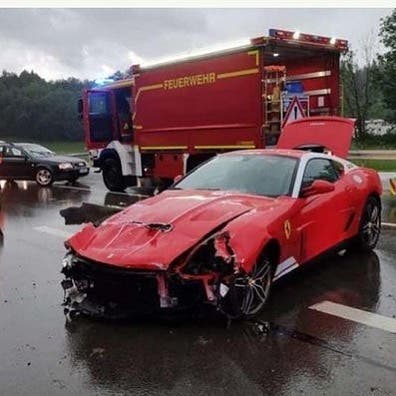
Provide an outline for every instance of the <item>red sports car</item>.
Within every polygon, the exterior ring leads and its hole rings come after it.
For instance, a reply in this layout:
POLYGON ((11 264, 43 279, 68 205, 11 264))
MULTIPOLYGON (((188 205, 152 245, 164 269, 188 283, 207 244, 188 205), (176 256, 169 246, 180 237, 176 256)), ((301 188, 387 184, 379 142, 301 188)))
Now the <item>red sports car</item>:
POLYGON ((347 155, 354 127, 354 120, 332 117, 320 117, 300 120, 288 125, 282 133, 277 149, 232 152, 219 155, 202 165, 158 195, 135 204, 98 224, 89 224, 65 243, 68 251, 63 264, 66 311, 102 316, 116 316, 121 312, 149 311, 182 307, 201 301, 209 302, 231 318, 249 318, 259 313, 267 302, 273 282, 289 272, 331 250, 354 246, 369 250, 375 247, 379 237, 381 224, 381 182, 375 170, 358 167, 343 158, 347 155), (330 150, 331 154, 323 154, 323 149, 330 150))

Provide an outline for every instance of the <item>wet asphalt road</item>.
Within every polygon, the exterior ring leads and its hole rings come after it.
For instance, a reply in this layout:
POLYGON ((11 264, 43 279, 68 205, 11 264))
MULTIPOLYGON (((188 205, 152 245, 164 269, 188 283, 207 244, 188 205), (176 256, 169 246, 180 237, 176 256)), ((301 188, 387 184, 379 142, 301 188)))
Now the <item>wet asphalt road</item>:
MULTIPOLYGON (((275 395, 396 395, 396 334, 310 309, 313 304, 327 300, 393 318, 396 314, 396 230, 384 230, 378 248, 374 253, 331 257, 290 276, 275 286, 271 303, 258 323, 228 323, 209 313, 167 318, 155 318, 119 323, 81 319, 70 324, 66 323, 61 304, 63 293, 59 284, 62 278, 59 272, 64 251, 63 242, 67 234, 79 229, 80 225, 66 225, 58 210, 88 202, 117 205, 129 204, 140 197, 106 193, 99 175, 93 174, 74 187, 60 184, 48 189, 37 188, 35 184, 22 182, 17 185, 4 187, 0 190, 4 228, 4 242, 0 250, 0 395, 260 395, 264 394, 275 395)), ((396 222, 396 198, 384 197, 384 220, 396 222)))

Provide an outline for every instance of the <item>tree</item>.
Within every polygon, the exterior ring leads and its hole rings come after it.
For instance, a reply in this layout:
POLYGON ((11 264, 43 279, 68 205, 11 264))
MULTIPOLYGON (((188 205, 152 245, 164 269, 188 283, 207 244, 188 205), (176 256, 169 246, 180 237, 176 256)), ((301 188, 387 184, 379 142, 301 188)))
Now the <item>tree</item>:
POLYGON ((378 56, 380 71, 378 77, 381 83, 383 95, 389 109, 389 120, 396 122, 396 9, 394 9, 391 15, 381 19, 380 33, 379 33, 381 42, 385 47, 386 51, 381 55, 378 56))
POLYGON ((361 57, 364 64, 360 67, 357 61, 355 52, 351 50, 345 55, 341 63, 341 76, 343 87, 343 93, 345 108, 345 115, 356 118, 356 139, 364 139, 367 135, 366 126, 366 122, 369 117, 374 104, 377 102, 378 95, 375 94, 377 89, 374 83, 374 78, 377 68, 373 51, 375 47, 374 42, 374 36, 371 32, 365 39, 362 45, 361 57))
POLYGON ((77 102, 84 88, 89 86, 93 83, 72 78, 62 80, 47 82, 32 71, 24 71, 19 75, 4 71, 0 77, 0 139, 4 138, 12 140, 82 140, 82 126, 77 117, 77 102))

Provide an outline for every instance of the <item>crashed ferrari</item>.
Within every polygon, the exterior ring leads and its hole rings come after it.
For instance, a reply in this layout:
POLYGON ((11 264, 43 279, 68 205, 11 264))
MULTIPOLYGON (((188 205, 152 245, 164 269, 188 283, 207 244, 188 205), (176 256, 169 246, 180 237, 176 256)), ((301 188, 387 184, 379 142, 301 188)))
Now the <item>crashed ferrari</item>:
POLYGON ((162 193, 137 203, 99 223, 89 224, 66 242, 67 253, 63 261, 65 301, 66 313, 114 317, 127 313, 173 310, 204 302, 212 305, 230 318, 250 318, 260 313, 267 304, 273 283, 291 271, 327 252, 349 247, 370 250, 375 247, 380 234, 381 220, 381 183, 376 171, 356 166, 344 159, 348 151, 353 130, 353 120, 323 117, 319 119, 307 119, 290 124, 282 134, 277 149, 241 151, 231 152, 219 155, 200 166, 162 193), (332 152, 323 154, 323 148, 332 152))

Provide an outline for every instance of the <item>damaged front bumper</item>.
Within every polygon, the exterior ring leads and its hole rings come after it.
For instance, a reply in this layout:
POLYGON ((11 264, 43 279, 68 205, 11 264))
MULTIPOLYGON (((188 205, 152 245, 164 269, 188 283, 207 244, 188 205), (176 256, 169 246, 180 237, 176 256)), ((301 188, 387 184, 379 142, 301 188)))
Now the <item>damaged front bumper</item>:
POLYGON ((64 300, 66 314, 86 314, 90 316, 111 317, 127 316, 138 313, 152 313, 165 310, 184 309, 189 308, 200 303, 208 303, 221 309, 221 302, 228 293, 234 278, 241 273, 236 261, 235 255, 229 243, 229 235, 223 232, 212 235, 178 258, 167 270, 156 271, 122 268, 102 263, 93 262, 79 256, 70 250, 64 258, 62 272, 65 276, 62 285, 65 293, 64 300))
POLYGON ((64 298, 65 314, 70 317, 81 314, 96 317, 120 318, 136 314, 150 314, 166 310, 187 309, 201 302, 207 302, 216 305, 219 287, 214 277, 207 276, 203 279, 199 278, 182 277, 175 273, 170 273, 163 271, 144 271, 116 268, 105 264, 92 262, 69 252, 64 259, 62 271, 65 277, 61 284, 64 291, 64 298))

